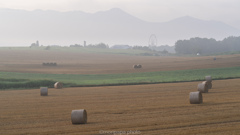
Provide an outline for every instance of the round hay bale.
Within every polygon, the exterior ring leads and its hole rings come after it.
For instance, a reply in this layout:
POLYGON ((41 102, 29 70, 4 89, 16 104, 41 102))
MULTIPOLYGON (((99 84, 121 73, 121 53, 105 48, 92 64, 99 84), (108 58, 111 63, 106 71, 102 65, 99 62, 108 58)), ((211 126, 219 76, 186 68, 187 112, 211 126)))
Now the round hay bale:
POLYGON ((57 82, 54 84, 54 88, 58 89, 62 89, 63 88, 63 84, 61 82, 57 82))
MULTIPOLYGON (((208 85, 208 82, 207 81, 203 81, 202 84, 207 85, 208 85)), ((207 88, 209 87, 207 86, 206 86, 207 88)))
POLYGON ((48 87, 40 87, 40 95, 43 96, 48 96, 48 87))
POLYGON ((135 69, 139 67, 137 65, 133 65, 134 70, 135 69))
POLYGON ((198 87, 198 91, 203 93, 207 93, 208 91, 208 87, 207 83, 203 82, 204 83, 199 83, 197 89, 198 87))
POLYGON ((212 88, 212 82, 204 81, 202 83, 208 86, 205 86, 209 89, 208 90, 212 88))
POLYGON ((72 124, 86 124, 87 122, 87 113, 85 109, 81 109, 79 110, 72 110, 71 114, 71 118, 72 124))
POLYGON ((212 80, 211 76, 205 76, 205 80, 208 82, 212 82, 212 80))
POLYGON ((200 92, 190 92, 189 96, 190 104, 201 104, 203 102, 202 93, 200 92))
POLYGON ((138 68, 142 68, 142 65, 138 64, 137 67, 138 68))
POLYGON ((208 89, 212 89, 212 82, 207 82, 208 88, 208 89))

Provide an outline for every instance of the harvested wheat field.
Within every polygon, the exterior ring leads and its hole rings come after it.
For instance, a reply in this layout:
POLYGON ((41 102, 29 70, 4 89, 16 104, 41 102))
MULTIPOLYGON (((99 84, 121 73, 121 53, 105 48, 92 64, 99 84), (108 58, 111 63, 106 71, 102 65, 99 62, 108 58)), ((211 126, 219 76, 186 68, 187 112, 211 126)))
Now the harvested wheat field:
POLYGON ((145 85, 119 86, 99 87, 90 87, 55 89, 49 89, 48 96, 40 96, 40 89, 26 90, 18 90, 0 91, 0 133, 4 135, 9 134, 75 134, 88 135, 109 134, 132 131, 134 133, 145 135, 174 134, 180 135, 197 134, 213 134, 217 135, 222 134, 239 134, 240 130, 240 89, 240 79, 233 79, 229 80, 223 80, 213 81, 213 88, 207 93, 203 93, 203 104, 189 104, 189 93, 197 90, 197 84, 201 82, 176 83, 172 83, 145 85), (71 120, 71 111, 76 109, 86 109, 88 117, 88 123, 83 125, 72 125, 71 120))
POLYGON ((110 74, 127 73, 144 72, 167 71, 177 70, 198 69, 208 68, 231 67, 235 67, 240 66, 239 59, 240 61, 240 54, 230 55, 216 56, 217 60, 213 60, 214 56, 194 57, 186 57, 164 56, 163 57, 157 56, 147 56, 125 55, 106 53, 87 53, 72 51, 53 51, 55 50, 48 51, 44 50, 12 49, 14 50, 8 49, 10 50, 0 50, 1 55, 0 60, 0 71, 11 72, 20 72, 37 73, 60 74, 110 74), (57 64, 57 66, 43 66, 42 64, 47 62, 52 63, 52 62, 57 64), (133 68, 133 64, 141 64, 142 68, 137 70, 133 68))

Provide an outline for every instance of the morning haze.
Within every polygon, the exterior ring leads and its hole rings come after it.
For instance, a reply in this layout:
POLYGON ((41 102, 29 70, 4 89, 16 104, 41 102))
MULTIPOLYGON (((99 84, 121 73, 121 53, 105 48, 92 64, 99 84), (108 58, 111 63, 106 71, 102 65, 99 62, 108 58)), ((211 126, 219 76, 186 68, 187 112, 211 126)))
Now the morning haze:
POLYGON ((41 45, 55 45, 68 46, 71 44, 83 44, 83 41, 87 41, 87 43, 94 43, 92 44, 103 42, 111 46, 117 44, 147 46, 150 34, 156 34, 158 41, 158 45, 168 45, 173 46, 177 40, 184 39, 188 39, 194 37, 202 37, 213 38, 217 40, 221 40, 229 36, 236 36, 240 35, 240 30, 224 23, 219 21, 202 20, 189 16, 184 16, 165 22, 150 22, 144 21, 118 8, 114 8, 109 10, 96 12, 97 13, 87 13, 80 11, 76 11, 62 12, 50 10, 36 10, 32 11, 11 9, 0 9, 1 20, 0 24, 1 28, 0 34, 2 38, 0 42, 0 46, 27 46, 39 39, 41 45))
POLYGON ((239 134, 240 120, 240 83, 240 21, 239 17, 240 9, 240 1, 234 0, 0 0, 0 134, 7 135, 45 134, 90 135, 193 135, 227 135, 239 134))

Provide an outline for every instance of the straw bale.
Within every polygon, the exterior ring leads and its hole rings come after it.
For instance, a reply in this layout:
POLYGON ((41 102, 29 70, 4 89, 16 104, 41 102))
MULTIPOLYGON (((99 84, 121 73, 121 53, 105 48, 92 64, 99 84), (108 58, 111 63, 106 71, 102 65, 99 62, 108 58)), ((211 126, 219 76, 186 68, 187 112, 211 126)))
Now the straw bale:
POLYGON ((43 96, 48 96, 48 87, 40 87, 40 95, 43 96))
POLYGON ((205 80, 208 82, 212 82, 212 77, 210 76, 205 76, 205 80))
POLYGON ((199 92, 190 92, 189 96, 190 104, 201 104, 203 102, 202 93, 198 91, 199 92))
POLYGON ((135 69, 139 67, 137 65, 133 65, 134 70, 135 69))
POLYGON ((142 65, 138 64, 137 67, 138 68, 142 68, 142 65))
POLYGON ((58 89, 62 89, 63 88, 63 84, 61 82, 57 82, 54 84, 54 88, 58 89))
POLYGON ((197 87, 199 92, 206 93, 208 92, 208 86, 206 82, 201 82, 203 83, 199 83, 197 87))
POLYGON ((207 82, 208 88, 208 89, 212 89, 212 82, 207 82))
POLYGON ((86 124, 87 122, 87 113, 85 109, 80 109, 78 110, 72 110, 71 114, 71 118, 72 124, 86 124))

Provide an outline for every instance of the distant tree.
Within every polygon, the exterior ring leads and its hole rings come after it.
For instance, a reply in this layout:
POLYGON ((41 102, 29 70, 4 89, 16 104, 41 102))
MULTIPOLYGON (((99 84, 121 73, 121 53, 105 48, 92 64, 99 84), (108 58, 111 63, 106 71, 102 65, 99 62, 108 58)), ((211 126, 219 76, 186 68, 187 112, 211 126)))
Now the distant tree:
POLYGON ((146 46, 135 46, 133 47, 132 48, 132 49, 139 50, 151 51, 153 50, 146 46))
POLYGON ((209 38, 211 39, 203 38, 199 38, 199 37, 188 39, 190 40, 178 40, 175 44, 175 49, 176 53, 181 54, 198 54, 196 53, 205 54, 210 54, 226 52, 235 51, 240 51, 240 37, 236 37, 230 36, 232 37, 225 38, 225 39, 221 41, 216 41, 215 39, 209 38))
POLYGON ((221 41, 221 46, 225 46, 224 49, 227 49, 229 51, 239 51, 240 49, 240 37, 236 37, 230 36, 230 37, 223 39, 222 43, 221 41))
POLYGON ((169 52, 168 51, 164 49, 162 52, 164 54, 168 54, 169 52))
POLYGON ((52 47, 48 46, 44 49, 46 50, 50 50, 50 48, 52 47))
POLYGON ((70 45, 70 47, 84 47, 82 45, 78 44, 73 44, 75 45, 70 45))
POLYGON ((104 43, 101 43, 94 45, 98 48, 105 48, 106 49, 110 47, 106 44, 104 43))
POLYGON ((106 44, 104 43, 100 43, 98 44, 94 44, 96 45, 90 44, 87 46, 85 47, 94 48, 99 48, 108 49, 110 47, 106 44))

